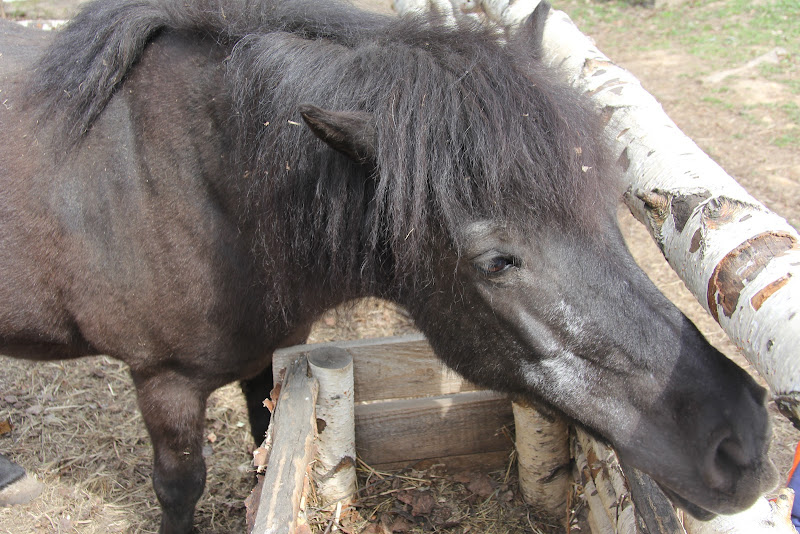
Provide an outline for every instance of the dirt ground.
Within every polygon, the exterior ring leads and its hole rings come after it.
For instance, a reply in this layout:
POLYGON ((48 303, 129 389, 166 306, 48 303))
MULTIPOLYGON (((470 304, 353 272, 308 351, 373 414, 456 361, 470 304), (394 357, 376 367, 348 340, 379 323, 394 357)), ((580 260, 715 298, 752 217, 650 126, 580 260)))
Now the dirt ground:
MULTIPOLYGON (((11 455, 45 482, 44 495, 29 505, 0 510, 0 534, 57 533, 154 533, 159 512, 149 480, 151 456, 148 438, 135 405, 135 397, 124 365, 104 357, 76 361, 35 364, 0 357, 0 422, 9 421, 14 430, 0 436, 0 450, 11 455)), ((798 92, 755 69, 726 81, 724 86, 701 82, 708 75, 734 66, 702 59, 677 42, 653 48, 653 37, 661 31, 656 19, 658 10, 627 7, 621 20, 587 20, 590 34, 607 55, 636 75, 680 127, 756 197, 798 227, 800 223, 800 150, 796 144, 774 143, 776 137, 799 127, 779 112, 782 107, 800 104, 798 92)), ((202 532, 242 532, 244 528, 244 500, 251 486, 249 432, 243 402, 236 386, 231 385, 212 395, 207 416, 208 442, 205 449, 209 471, 207 489, 198 509, 197 524, 202 532)), ((678 305, 717 347, 746 367, 746 362, 669 268, 643 228, 621 209, 621 225, 636 259, 666 295, 678 305)), ((408 333, 414 328, 403 312, 381 302, 370 301, 351 311, 327 314, 313 332, 311 342, 408 333)), ((800 434, 776 414, 773 455, 782 473, 786 472, 800 434)), ((74 0, 5 2, 5 11, 24 9, 31 17, 62 18, 77 4, 74 0)), ((790 50, 776 68, 784 69, 788 77, 800 78, 798 50, 790 50)), ((472 532, 534 532, 534 526, 507 526, 497 521, 472 532)), ((571 14, 583 10, 586 2, 571 0, 554 6, 571 14)), ((465 523, 441 531, 466 533, 465 523)), ((701 10, 704 2, 691 2, 688 6, 701 10)), ((769 50, 752 49, 752 58, 769 50)))

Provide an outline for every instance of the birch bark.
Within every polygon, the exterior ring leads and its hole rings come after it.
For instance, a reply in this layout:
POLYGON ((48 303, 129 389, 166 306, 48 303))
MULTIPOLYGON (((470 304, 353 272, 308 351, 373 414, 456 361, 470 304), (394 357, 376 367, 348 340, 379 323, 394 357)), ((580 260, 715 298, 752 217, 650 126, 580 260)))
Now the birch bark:
POLYGON ((559 522, 565 522, 568 511, 567 502, 571 485, 569 464, 570 460, 568 425, 563 419, 543 413, 533 406, 521 401, 512 402, 515 423, 519 484, 525 501, 537 511, 544 513, 559 522))
POLYGON ((353 358, 346 350, 335 347, 328 347, 315 349, 309 353, 308 362, 311 375, 319 382, 319 392, 316 409, 317 435, 317 457, 313 467, 314 478, 318 492, 324 505, 330 505, 342 500, 349 501, 356 492, 356 461, 355 438, 353 358))

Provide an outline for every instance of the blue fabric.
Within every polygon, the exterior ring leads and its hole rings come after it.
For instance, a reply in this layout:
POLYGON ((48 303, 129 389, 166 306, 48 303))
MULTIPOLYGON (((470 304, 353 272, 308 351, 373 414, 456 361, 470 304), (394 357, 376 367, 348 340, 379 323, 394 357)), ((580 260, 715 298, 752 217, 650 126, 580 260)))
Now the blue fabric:
POLYGON ((792 489, 795 493, 795 499, 793 505, 791 514, 792 522, 799 534, 800 532, 800 466, 794 472, 788 483, 788 487, 792 489))

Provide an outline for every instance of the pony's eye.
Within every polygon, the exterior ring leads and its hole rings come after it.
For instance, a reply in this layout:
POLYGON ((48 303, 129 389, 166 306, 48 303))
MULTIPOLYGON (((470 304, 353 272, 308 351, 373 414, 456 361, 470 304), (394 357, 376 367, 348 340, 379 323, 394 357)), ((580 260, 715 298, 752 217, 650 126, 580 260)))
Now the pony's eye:
POLYGON ((482 269, 489 275, 495 275, 506 271, 511 267, 515 266, 515 262, 514 258, 506 256, 494 256, 482 265, 482 269))

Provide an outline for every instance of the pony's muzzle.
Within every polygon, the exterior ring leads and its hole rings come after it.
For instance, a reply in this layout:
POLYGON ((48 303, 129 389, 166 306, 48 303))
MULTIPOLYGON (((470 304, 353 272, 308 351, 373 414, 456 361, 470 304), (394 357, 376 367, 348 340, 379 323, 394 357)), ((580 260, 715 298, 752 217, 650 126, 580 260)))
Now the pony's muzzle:
POLYGON ((731 501, 737 503, 739 508, 775 486, 777 482, 777 470, 768 455, 770 440, 772 433, 765 404, 766 391, 754 383, 747 393, 741 396, 739 402, 731 402, 724 412, 725 420, 717 422, 715 431, 710 433, 705 452, 699 456, 700 463, 699 468, 701 479, 709 489, 718 493, 720 497, 729 496, 731 501))

